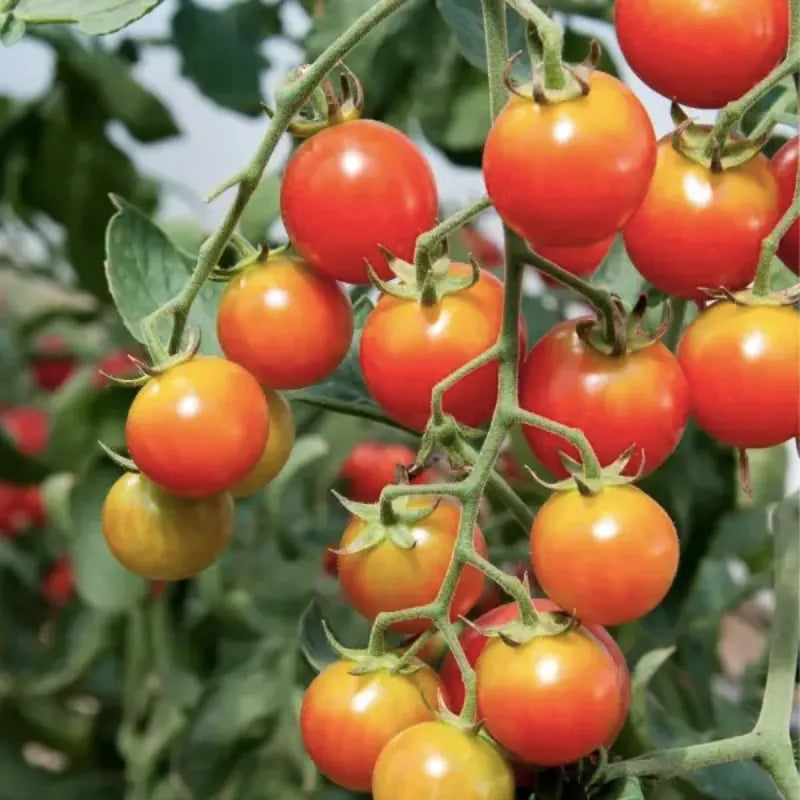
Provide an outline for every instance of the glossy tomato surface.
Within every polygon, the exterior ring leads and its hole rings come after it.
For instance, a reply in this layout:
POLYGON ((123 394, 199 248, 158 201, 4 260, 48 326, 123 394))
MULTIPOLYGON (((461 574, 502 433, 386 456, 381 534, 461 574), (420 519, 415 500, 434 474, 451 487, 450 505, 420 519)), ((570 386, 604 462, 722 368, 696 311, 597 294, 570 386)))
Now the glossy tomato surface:
POLYGON ((131 406, 126 423, 126 436, 130 454, 139 469, 153 481, 168 491, 187 497, 202 497, 229 489, 247 476, 264 453, 269 427, 267 403, 262 388, 248 372, 234 363, 215 357, 196 357, 151 379, 137 394, 131 406))
POLYGON ((728 445, 744 448, 760 448, 776 445, 800 434, 800 312, 789 306, 742 306, 727 302, 719 302, 711 306, 689 325, 680 342, 677 356, 689 382, 692 416, 707 433, 728 445))
POLYGON ((290 405, 281 393, 267 388, 265 392, 269 416, 269 433, 266 446, 260 459, 248 475, 229 490, 236 499, 251 495, 267 486, 281 471, 288 460, 295 442, 295 426, 290 405))
POLYGON ((526 763, 542 766, 556 766, 569 764, 589 754, 609 742, 617 730, 625 688, 617 665, 603 644, 584 629, 578 628, 553 636, 539 636, 524 644, 514 646, 494 637, 486 646, 476 664, 478 712, 488 731, 505 749, 526 763))
POLYGON ((284 223, 297 252, 317 270, 333 279, 349 283, 368 283, 365 258, 382 278, 394 277, 378 245, 388 249, 395 257, 412 260, 417 236, 436 225, 438 199, 433 174, 425 158, 413 142, 398 130, 374 120, 354 120, 330 127, 314 135, 297 149, 288 162, 281 187, 280 204, 284 223))
POLYGON ((126 473, 120 477, 110 489, 102 509, 103 534, 113 555, 131 572, 152 580, 180 580, 193 576, 214 562, 227 544, 232 531, 234 509, 231 496, 226 493, 190 499, 169 494, 138 473, 126 473))
MULTIPOLYGON (((400 444, 386 444, 374 441, 357 443, 350 452, 341 467, 340 474, 345 483, 347 497, 360 502, 371 503, 377 501, 384 486, 396 483, 396 471, 398 466, 409 467, 413 465, 417 454, 407 446, 400 444)), ((413 484, 431 482, 433 476, 428 472, 424 472, 413 480, 413 484)))
MULTIPOLYGON (((461 366, 493 346, 499 335, 502 319, 503 284, 489 272, 482 271, 479 281, 471 288, 453 295, 446 296, 433 306, 425 306, 414 300, 406 300, 383 295, 364 325, 360 346, 360 362, 367 387, 378 404, 392 417, 413 430, 423 431, 431 411, 431 393, 435 385, 461 366)), ((453 414, 461 423, 475 427, 488 421, 496 405, 498 366, 495 361, 477 369, 449 389, 444 396, 443 411, 453 414)), ((470 268, 462 264, 451 266, 453 274, 465 275, 470 268)))
MULTIPOLYGON (((532 348, 523 366, 520 377, 520 400, 522 407, 537 414, 583 430, 603 466, 609 465, 633 444, 635 451, 626 470, 627 474, 636 474, 644 460, 644 468, 647 473, 661 465, 677 446, 687 422, 689 402, 687 382, 675 358, 665 346, 658 342, 620 357, 608 356, 589 346, 578 335, 575 321, 567 321, 554 327, 532 348)), ((554 475, 567 477, 567 472, 558 455, 560 450, 577 459, 578 451, 560 437, 533 427, 524 427, 523 433, 534 454, 554 475)))
MULTIPOLYGON (((461 508, 445 499, 426 517, 409 528, 416 545, 406 550, 388 539, 360 552, 338 555, 339 578, 345 596, 356 609, 371 620, 380 612, 404 609, 426 604, 434 600, 450 563, 458 530, 461 508)), ((451 617, 455 619, 467 613, 479 599, 484 583, 484 575, 473 567, 467 566, 461 573, 451 606, 451 617)), ((340 546, 340 550, 352 543, 365 528, 366 523, 354 517, 346 528, 340 546)), ((394 629, 409 634, 420 633, 430 627, 430 621, 417 619, 397 623, 394 629)), ((433 498, 422 496, 409 497, 408 509, 417 509, 432 505, 433 498)), ((486 543, 477 525, 473 533, 473 543, 479 553, 486 555, 486 543)))
MULTIPOLYGON (((555 247, 539 246, 535 251, 544 258, 549 260, 576 276, 581 277, 588 277, 597 270, 607 255, 614 241, 615 236, 611 236, 589 245, 574 247, 555 247)), ((547 285, 556 286, 561 285, 557 280, 540 271, 541 277, 547 285)))
POLYGON ((513 97, 494 122, 487 139, 483 155, 483 171, 489 196, 503 220, 536 248, 541 246, 572 247, 592 244, 610 236, 622 228, 644 198, 655 164, 655 138, 652 125, 645 109, 629 88, 608 74, 595 71, 590 80, 590 91, 587 96, 555 104, 541 105, 527 98, 513 97))
POLYGON ((423 800, 430 797, 439 800, 514 800, 514 779, 510 766, 497 748, 481 737, 439 721, 422 723, 406 730, 397 736, 385 747, 376 764, 372 786, 373 800, 423 800))
POLYGON ((315 271, 300 259, 275 254, 265 262, 250 266, 230 281, 220 301, 217 322, 218 339, 226 357, 247 369, 264 386, 275 389, 298 389, 320 382, 333 372, 347 354, 353 334, 353 315, 349 299, 335 281, 315 271))
MULTIPOLYGON (((625 658, 616 642, 606 629, 598 625, 590 625, 586 627, 596 639, 602 643, 616 664, 622 684, 621 699, 617 726, 606 743, 609 748, 625 723, 630 700, 630 675, 625 658)), ((439 672, 450 698, 450 709, 457 713, 461 711, 465 696, 465 691, 459 668, 452 654, 448 652, 443 659, 439 672)), ((502 626, 519 618, 518 606, 514 603, 506 603, 481 616, 474 621, 478 629, 502 626)), ((458 636, 471 667, 475 665, 490 639, 472 627, 468 627, 458 636)), ((541 612, 551 612, 559 610, 557 605, 549 599, 537 598, 533 600, 535 609, 541 612)))
POLYGON ((679 555, 679 542, 674 524, 662 507, 645 493, 631 485, 606 487, 596 494, 586 498, 577 489, 553 493, 537 513, 530 533, 532 561, 538 584, 555 603, 585 623, 620 625, 638 619, 657 606, 669 590, 677 570, 679 555))
POLYGON ((708 298, 702 289, 724 287, 732 291, 743 289, 753 280, 758 262, 763 238, 769 234, 779 218, 778 189, 767 159, 761 154, 742 165, 716 173, 680 154, 667 136, 659 142, 657 166, 647 195, 639 209, 624 229, 624 239, 628 254, 639 272, 656 287, 667 293, 690 299, 708 298))
MULTIPOLYGON (((791 206, 795 189, 798 166, 798 156, 800 152, 800 137, 796 137, 788 141, 776 152, 771 161, 772 169, 778 183, 780 210, 781 215, 791 206)), ((783 262, 796 273, 800 274, 800 221, 796 218, 780 243, 778 253, 783 262)))
POLYGON ((788 2, 784 0, 663 0, 617 0, 615 10, 616 30, 623 53, 633 69, 644 82, 666 97, 696 108, 719 108, 743 95, 764 77, 782 58, 788 42, 788 2))
POLYGON ((350 671, 357 666, 354 661, 336 661, 320 673, 309 686, 304 696, 300 714, 301 735, 307 752, 320 771, 335 783, 353 791, 368 792, 372 783, 373 770, 379 755, 387 743, 396 735, 410 727, 433 719, 433 709, 437 707, 439 691, 444 691, 436 674, 430 667, 424 666, 412 674, 394 674, 385 669, 361 675, 351 675, 350 671))

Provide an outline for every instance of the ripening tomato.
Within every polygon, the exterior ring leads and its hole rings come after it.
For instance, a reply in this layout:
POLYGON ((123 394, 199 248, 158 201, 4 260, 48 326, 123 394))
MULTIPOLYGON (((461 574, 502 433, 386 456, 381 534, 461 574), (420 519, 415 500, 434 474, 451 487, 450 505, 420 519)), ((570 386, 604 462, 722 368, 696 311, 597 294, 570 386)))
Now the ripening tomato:
POLYGON ((283 221, 295 250, 316 269, 331 278, 348 283, 364 284, 369 282, 365 264, 365 258, 381 278, 394 277, 379 244, 388 249, 393 255, 405 260, 413 259, 416 238, 436 223, 438 199, 433 174, 425 158, 413 142, 396 129, 374 120, 353 120, 322 130, 301 145, 289 159, 281 186, 280 203, 283 221))
MULTIPOLYGON (((607 255, 614 241, 615 236, 611 236, 589 245, 576 247, 551 247, 539 246, 535 251, 544 258, 549 260, 576 276, 581 277, 588 277, 597 270, 607 255)), ((557 280, 540 271, 540 275, 547 286, 561 286, 557 280)))
MULTIPOLYGON (((603 466, 609 465, 633 444, 635 450, 625 474, 636 474, 644 460, 645 472, 651 472, 661 465, 677 446, 687 422, 689 404, 688 387, 676 359, 662 343, 656 342, 640 350, 617 357, 605 355, 581 340, 574 320, 557 325, 541 338, 531 350, 522 368, 520 379, 520 401, 523 408, 543 416, 583 430, 603 466)), ((558 455, 560 450, 577 459, 578 451, 560 437, 526 425, 522 430, 533 453, 554 475, 566 477, 568 473, 558 455)))
POLYGON ((616 0, 615 23, 620 46, 631 67, 644 82, 666 97, 696 108, 720 108, 743 95, 771 71, 781 60, 788 44, 788 1, 784 0, 713 0, 616 0))
MULTIPOLYGON (((412 466, 417 456, 414 451, 402 444, 388 444, 372 441, 357 443, 350 452, 341 467, 340 474, 346 484, 348 498, 365 503, 374 503, 379 499, 382 489, 386 486, 395 483, 395 472, 399 464, 405 467, 412 466)), ((428 472, 423 472, 411 482, 416 483, 431 483, 432 475, 428 472)))
POLYGON ((357 662, 340 660, 327 667, 312 682, 304 695, 300 715, 300 728, 304 745, 309 755, 320 771, 332 781, 352 791, 369 792, 374 768, 380 752, 393 737, 411 726, 433 719, 433 710, 438 704, 438 694, 444 690, 435 671, 419 662, 419 670, 411 674, 396 674, 384 669, 361 675, 350 674, 357 662))
POLYGON ((63 607, 67 605, 73 596, 75 591, 74 580, 71 562, 68 556, 64 554, 52 566, 44 578, 41 585, 41 592, 47 602, 53 607, 63 607))
POLYGON ((488 731, 498 743, 524 762, 541 766, 558 766, 572 763, 607 744, 618 728, 625 687, 617 665, 604 645, 585 629, 580 627, 552 636, 539 636, 520 646, 509 645, 500 638, 493 638, 485 647, 476 665, 478 712, 488 731))
POLYGON ((758 305, 744 306, 728 302, 719 302, 712 305, 693 321, 684 333, 678 349, 678 358, 689 383, 692 415, 701 428, 727 445, 743 448, 763 448, 779 444, 800 434, 800 312, 789 306, 758 305))
MULTIPOLYGON (((451 560, 459 526, 461 509, 450 500, 443 500, 430 515, 409 528, 415 543, 413 548, 403 549, 388 538, 374 546, 354 553, 338 555, 339 578, 344 594, 353 606, 367 618, 374 619, 380 612, 400 610, 430 603, 435 599, 451 560)), ((452 620, 464 615, 473 607, 480 595, 484 584, 484 574, 468 565, 461 573, 450 609, 452 620)), ((339 549, 344 549, 362 533, 367 523, 354 517, 346 527, 339 549)), ((394 629, 403 633, 418 634, 430 627, 430 620, 416 619, 397 623, 394 629)), ((415 496, 408 499, 408 510, 429 507, 435 498, 423 496, 415 496)), ((473 533, 473 544, 479 553, 486 555, 486 544, 480 529, 476 526, 473 533)))
POLYGON ((264 262, 253 265, 231 279, 220 301, 217 322, 218 339, 226 357, 247 369, 264 386, 277 389, 293 389, 306 387, 324 380, 339 366, 348 351, 353 333, 353 316, 350 301, 335 281, 316 272, 300 259, 275 254, 264 262))
POLYGON ((93 379, 93 384, 96 389, 103 389, 111 383, 109 376, 123 378, 135 377, 139 375, 137 367, 130 359, 131 354, 139 358, 138 353, 132 353, 126 350, 120 349, 109 353, 98 361, 96 372, 93 379))
MULTIPOLYGON (((459 637, 469 663, 474 668, 490 639, 479 631, 500 626, 518 619, 519 611, 517 604, 509 602, 494 609, 475 620, 475 627, 466 627, 459 637)), ((587 628, 596 639, 601 642, 611 656, 617 667, 622 684, 621 701, 617 724, 605 744, 610 747, 624 725, 630 701, 630 675, 625 658, 616 642, 606 629, 598 625, 588 624, 587 628)), ((461 711, 465 697, 465 690, 459 667, 452 654, 448 652, 445 656, 439 671, 449 697, 451 710, 457 713, 461 711)), ((551 612, 559 610, 555 603, 545 598, 534 598, 533 603, 538 612, 551 612)))
MULTIPOLYGON (((374 399, 393 418, 415 431, 424 430, 431 411, 431 392, 437 384, 455 370, 493 346, 497 340, 502 322, 503 287, 501 282, 489 272, 482 271, 479 281, 471 288, 443 298, 434 306, 426 306, 415 300, 407 300, 383 295, 364 325, 360 346, 360 361, 366 385, 374 399)), ((453 415, 463 424, 476 427, 488 421, 497 402, 498 364, 494 362, 485 365, 466 376, 445 393, 443 401, 444 411, 453 415)), ((464 275, 471 269, 465 264, 453 264, 450 269, 454 275, 464 275)))
POLYGON ((268 389, 265 392, 269 416, 269 433, 267 443, 260 460, 244 479, 230 489, 232 496, 237 499, 251 495, 265 487, 278 475, 285 465, 291 453, 295 439, 295 428, 291 408, 288 402, 279 392, 268 389))
POLYGON ((35 345, 31 368, 35 382, 41 389, 51 392, 56 390, 68 380, 75 371, 78 363, 63 337, 57 334, 45 334, 39 338, 35 345))
POLYGON ((495 208, 506 223, 534 246, 574 247, 592 244, 610 236, 622 228, 644 198, 655 164, 655 137, 652 124, 643 106, 630 89, 611 75, 596 71, 591 75, 589 95, 563 102, 541 105, 529 99, 513 96, 493 124, 484 147, 483 170, 488 194, 495 208))
POLYGON ((154 484, 141 474, 128 472, 121 476, 110 489, 102 509, 102 524, 103 534, 113 555, 131 572, 152 580, 181 580, 192 576, 205 569, 218 558, 231 536, 233 523, 233 500, 227 493, 189 499, 170 494, 154 484))
POLYGON ((196 357, 153 378, 138 392, 131 406, 126 423, 126 435, 129 451, 138 468, 154 482, 172 493, 187 497, 201 497, 227 490, 246 477, 264 453, 269 427, 267 403, 262 389, 249 373, 237 364, 215 357, 196 357))
MULTIPOLYGON (((798 165, 798 155, 800 151, 800 137, 796 136, 788 141, 776 152, 771 161, 771 167, 777 181, 779 193, 779 210, 782 216, 791 205, 794 195, 798 165)), ((783 262, 796 273, 800 274, 800 219, 795 219, 780 243, 778 253, 783 262)))
POLYGON ((702 299, 707 296, 701 289, 724 287, 732 291, 743 289, 753 280, 760 255, 762 241, 771 231, 779 219, 778 188, 767 159, 760 154, 743 164, 718 173, 685 157, 676 150, 669 136, 659 142, 657 166, 648 193, 639 209, 624 229, 624 240, 629 255, 637 270, 656 287, 667 293, 690 299, 702 299))
POLYGON ((372 788, 372 800, 422 800, 427 797, 442 800, 514 800, 514 776, 507 761, 495 746, 480 736, 441 721, 420 723, 407 729, 393 738, 382 751, 375 766, 372 788))
POLYGON ((538 583, 546 594, 559 606, 586 623, 621 625, 645 615, 659 604, 671 586, 678 567, 679 544, 675 527, 669 516, 657 502, 633 485, 607 486, 595 495, 584 497, 577 489, 553 493, 537 513, 530 534, 532 562, 538 583))

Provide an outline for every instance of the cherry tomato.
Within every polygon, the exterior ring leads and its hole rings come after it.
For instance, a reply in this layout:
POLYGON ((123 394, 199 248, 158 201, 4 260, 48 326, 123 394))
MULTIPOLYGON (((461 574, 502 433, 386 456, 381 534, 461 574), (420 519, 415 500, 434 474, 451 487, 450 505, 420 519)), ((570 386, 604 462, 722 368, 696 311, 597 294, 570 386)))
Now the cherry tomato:
MULTIPOLYGON (((615 236, 611 236, 589 245, 576 247, 539 247, 535 250, 539 255, 553 262, 574 275, 581 277, 588 277, 597 270, 607 255, 614 241, 615 236)), ((561 286, 557 280, 544 273, 540 272, 543 281, 549 286, 561 286)))
POLYGON ((175 494, 188 497, 201 497, 229 489, 247 476, 264 453, 269 427, 267 404, 262 389, 251 375, 238 365, 216 357, 196 357, 151 379, 136 395, 127 417, 126 436, 131 456, 141 471, 161 487, 175 494))
POLYGON ((502 267, 504 262, 504 254, 502 249, 493 241, 482 234, 475 226, 468 224, 460 229, 459 236, 463 245, 469 253, 473 255, 477 262, 482 266, 489 269, 502 267))
POLYGON ((74 372, 77 366, 77 360, 70 351, 65 340, 59 334, 45 334, 39 338, 34 347, 34 355, 31 367, 35 383, 43 390, 52 392, 56 390, 67 381, 74 372))
POLYGON ((336 282, 319 274, 299 259, 276 255, 264 262, 249 267, 230 281, 220 301, 217 324, 218 338, 226 356, 252 373, 263 386, 280 389, 297 389, 320 382, 331 374, 347 354, 353 334, 353 314, 349 300, 336 282))
POLYGON ((657 165, 649 191, 639 209, 624 229, 624 239, 629 256, 639 272, 656 287, 667 293, 690 299, 702 299, 707 296, 701 289, 723 287, 733 291, 746 287, 753 279, 760 255, 762 240, 771 232, 779 217, 777 185, 766 158, 760 154, 742 165, 716 173, 680 154, 667 136, 659 143, 657 165))
MULTIPOLYGON (((663 344, 656 342, 640 350, 618 357, 612 357, 599 352, 583 341, 578 334, 575 321, 567 321, 554 327, 532 348, 522 368, 520 379, 520 400, 522 408, 584 431, 603 466, 609 465, 633 444, 636 448, 625 472, 634 475, 641 468, 643 452, 645 471, 651 472, 661 465, 677 446, 687 422, 689 401, 687 383, 675 358, 663 344)), ((559 450, 577 459, 578 451, 560 437, 526 425, 523 432, 533 453, 554 475, 566 477, 568 473, 558 456, 559 450)))
POLYGON ((136 377, 139 374, 136 366, 130 359, 129 355, 140 356, 136 353, 130 353, 126 350, 120 349, 109 353, 100 360, 97 365, 97 371, 94 376, 93 384, 96 389, 102 389, 109 385, 110 381, 108 376, 124 378, 136 377))
MULTIPOLYGON (((416 544, 412 549, 404 549, 387 539, 368 549, 338 556, 339 577, 344 594, 355 608, 367 618, 374 619, 380 612, 404 609, 426 604, 434 600, 450 563, 458 530, 461 508, 445 499, 425 518, 411 527, 410 532, 416 544)), ((474 605, 481 593, 484 582, 483 573, 468 565, 461 573, 450 609, 452 620, 466 614, 474 605)), ((345 549, 364 529, 367 523, 354 517, 345 530, 339 549, 345 549)), ((418 634, 430 627, 430 620, 415 619, 397 623, 394 630, 410 634, 418 634)), ((486 544, 480 529, 476 526, 473 533, 473 544, 482 555, 486 555, 486 544)), ((432 498, 416 496, 408 500, 408 509, 421 508, 432 504, 432 498)))
POLYGON ((334 578, 338 578, 338 557, 336 551, 329 547, 326 547, 323 552, 322 561, 322 568, 325 573, 334 578))
POLYGON ((47 573, 41 584, 41 592, 48 603, 55 607, 67 606, 74 594, 74 578, 70 558, 63 554, 47 573))
POLYGON ((375 767, 372 785, 373 800, 422 800, 427 797, 444 800, 514 800, 514 778, 510 766, 497 748, 484 738, 441 721, 420 723, 407 729, 392 739, 382 751, 375 767))
POLYGON ((38 455, 45 451, 48 445, 49 429, 47 416, 39 409, 29 406, 16 406, 0 411, 0 426, 11 439, 20 452, 29 455, 38 455))
MULTIPOLYGON (((446 295, 437 305, 425 306, 414 300, 405 300, 383 295, 364 325, 360 346, 360 362, 367 387, 377 402, 391 417, 418 432, 424 429, 431 411, 431 393, 435 385, 455 370, 494 345, 499 335, 502 319, 503 285, 492 273, 482 271, 479 281, 471 288, 453 295, 446 295)), ((453 386, 444 395, 444 411, 452 414, 463 424, 476 427, 488 421, 496 405, 497 395, 498 365, 494 362, 480 367, 453 386)), ((470 268, 462 264, 455 264, 451 267, 453 274, 466 274, 470 268)))
MULTIPOLYGON (((798 165, 798 154, 800 150, 800 137, 796 136, 785 143, 772 158, 771 165, 778 184, 780 212, 782 215, 791 205, 794 195, 798 165)), ((780 243, 778 253, 783 262, 796 273, 800 274, 800 221, 796 218, 780 243)))
POLYGON ((574 762, 609 742, 618 728, 625 687, 617 665, 603 644, 585 629, 573 629, 555 636, 541 636, 516 647, 496 637, 486 645, 476 665, 478 710, 488 732, 508 751, 526 763, 542 766, 558 766, 574 762))
POLYGON ((677 570, 679 555, 679 544, 674 524, 663 508, 645 493, 631 485, 605 487, 597 494, 586 497, 576 490, 554 492, 537 512, 531 532, 531 556, 538 583, 553 601, 585 623, 618 625, 633 621, 646 614, 659 604, 669 590, 677 570))
MULTIPOLYGON (((518 606, 514 603, 507 603, 496 608, 475 620, 475 627, 467 627, 458 637, 470 664, 473 668, 490 640, 479 631, 487 628, 500 626, 518 619, 519 615, 518 606)), ((630 699, 630 675, 625 658, 616 642, 606 629, 598 625, 588 624, 587 628, 596 639, 601 642, 611 656, 617 667, 622 685, 621 700, 617 725, 607 741, 607 746, 611 745, 623 727, 628 711, 630 699)), ((452 654, 447 652, 440 668, 440 674, 450 699, 450 709, 457 713, 461 711, 465 697, 465 690, 460 670, 452 654)), ((559 610, 555 603, 545 598, 536 598, 532 601, 537 611, 550 612, 559 610)))
POLYGON ((412 260, 417 237, 436 223, 438 199, 433 175, 425 158, 411 140, 390 126, 371 120, 353 120, 322 130, 300 146, 289 160, 281 187, 280 204, 283 221, 297 252, 317 270, 333 279, 349 283, 368 283, 365 258, 383 279, 393 276, 379 244, 401 259, 412 260))
POLYGON ((643 81, 664 96, 696 108, 719 108, 743 95, 764 77, 782 58, 788 43, 788 3, 784 0, 714 0, 617 0, 615 18, 620 47, 632 68, 643 81))
POLYGON ((712 305, 689 325, 679 345, 678 358, 689 383, 692 416, 706 432, 728 445, 744 448, 761 448, 776 445, 800 434, 800 317, 795 308, 765 305, 743 306, 728 302, 719 302, 712 305))
POLYGON ((264 488, 281 472, 291 453, 295 439, 295 428, 291 408, 285 398, 278 392, 268 389, 265 392, 269 415, 269 433, 267 443, 260 460, 248 475, 230 490, 234 498, 246 497, 264 488))
POLYGON ((642 104, 625 85, 608 74, 595 72, 591 75, 589 95, 554 104, 541 105, 529 99, 514 96, 496 119, 486 141, 483 157, 483 171, 489 197, 503 220, 520 235, 536 246, 574 247, 592 244, 613 235, 626 223, 644 198, 655 164, 655 138, 652 124, 642 104))
MULTIPOLYGON (((385 485, 395 484, 395 472, 398 465, 409 467, 414 463, 416 456, 414 451, 402 444, 385 444, 378 442, 369 441, 356 444, 348 455, 341 468, 340 474, 346 484, 348 497, 359 502, 370 503, 377 502, 385 485)), ((430 483, 433 476, 427 471, 414 478, 413 483, 430 483)))
POLYGON ((113 484, 105 500, 102 511, 103 534, 112 553, 131 572, 152 580, 181 580, 192 576, 205 569, 218 558, 230 538, 233 524, 233 502, 231 496, 226 493, 191 499, 169 494, 139 473, 125 473, 113 484))
POLYGON ((439 691, 444 691, 435 672, 429 667, 420 663, 420 669, 412 674, 395 674, 385 669, 361 675, 349 674, 357 665, 352 661, 343 660, 335 662, 322 671, 309 686, 304 696, 300 714, 301 735, 307 752, 320 771, 332 781, 352 791, 366 792, 370 789, 374 767, 380 753, 393 737, 411 726, 433 719, 433 708, 437 708, 439 691))

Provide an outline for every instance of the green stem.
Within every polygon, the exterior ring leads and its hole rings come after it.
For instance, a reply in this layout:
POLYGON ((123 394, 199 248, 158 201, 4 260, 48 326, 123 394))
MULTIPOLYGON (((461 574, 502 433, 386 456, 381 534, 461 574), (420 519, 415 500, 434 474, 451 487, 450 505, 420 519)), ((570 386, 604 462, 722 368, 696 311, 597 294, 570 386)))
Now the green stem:
POLYGON ((560 25, 553 20, 531 0, 507 0, 508 5, 512 8, 522 17, 533 25, 542 44, 543 58, 544 84, 545 89, 558 90, 564 89, 566 85, 566 77, 562 59, 563 41, 563 31, 560 25))
POLYGON ((773 127, 789 109, 796 100, 796 93, 792 91, 788 91, 781 94, 772 106, 763 116, 756 126, 749 132, 749 138, 756 140, 770 132, 773 127))
POLYGON ((676 348, 681 335, 688 308, 688 301, 683 298, 672 298, 672 320, 669 327, 662 340, 669 349, 674 352, 676 348))
POLYGON ((444 393, 469 374, 496 359, 499 353, 498 345, 496 344, 490 348, 466 363, 437 384, 433 389, 431 397, 432 417, 436 423, 440 423, 444 420, 443 403, 444 393))

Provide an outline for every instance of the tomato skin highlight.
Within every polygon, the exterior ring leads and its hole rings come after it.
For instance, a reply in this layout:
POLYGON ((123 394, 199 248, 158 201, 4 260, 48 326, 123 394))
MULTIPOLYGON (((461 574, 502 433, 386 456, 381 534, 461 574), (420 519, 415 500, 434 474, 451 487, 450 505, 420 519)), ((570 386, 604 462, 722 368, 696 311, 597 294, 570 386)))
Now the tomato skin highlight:
POLYGON ((647 112, 633 93, 622 83, 610 75, 595 70, 590 79, 590 91, 587 96, 551 105, 540 105, 526 98, 512 97, 493 124, 484 147, 483 169, 488 195, 499 214, 510 227, 534 246, 573 247, 592 244, 612 235, 626 223, 644 198, 655 164, 655 134, 647 112))
POLYGON ((573 629, 556 636, 541 636, 515 647, 495 637, 486 646, 476 664, 478 712, 488 731, 503 747, 526 763, 541 766, 558 766, 574 762, 607 743, 617 729, 622 701, 623 686, 617 666, 606 648, 584 629, 573 629))
POLYGON ((322 130, 301 145, 289 159, 281 186, 280 203, 284 224, 297 252, 317 270, 335 280, 356 284, 369 284, 364 259, 368 260, 380 277, 388 279, 394 276, 379 246, 386 247, 395 257, 412 261, 417 236, 435 226, 438 210, 437 190, 431 168, 417 146, 401 132, 383 123, 372 120, 353 120, 322 130))
MULTIPOLYGON (((520 403, 523 408, 557 421, 583 430, 604 467, 610 464, 632 445, 636 447, 624 474, 635 475, 642 464, 643 452, 645 473, 651 472, 661 465, 677 446, 688 419, 689 395, 687 382, 675 358, 663 344, 656 342, 640 350, 618 357, 608 356, 587 345, 577 333, 575 320, 557 324, 537 342, 527 356, 520 375, 520 403)), ((539 429, 524 426, 523 433, 534 455, 555 476, 569 477, 558 455, 560 450, 576 459, 579 452, 562 438, 539 429)))
POLYGON ((514 800, 514 780, 511 768, 498 749, 481 737, 439 721, 420 723, 400 733, 384 748, 376 764, 372 786, 373 800, 421 800, 434 797, 443 800, 514 800))
POLYGON ((352 791, 367 792, 371 786, 374 766, 383 748, 393 737, 409 727, 432 719, 439 692, 444 690, 435 672, 427 665, 410 675, 396 674, 383 670, 362 675, 349 675, 356 662, 341 660, 330 665, 314 679, 304 695, 300 715, 300 729, 305 748, 318 769, 332 781, 352 791))
POLYGON ((317 273, 300 259, 277 255, 244 270, 230 281, 220 301, 217 322, 218 339, 226 357, 244 367, 264 386, 275 389, 295 389, 310 386, 327 378, 341 363, 348 351, 353 333, 353 314, 349 299, 335 281, 317 273))
POLYGON ((554 492, 537 513, 530 534, 532 563, 539 585, 553 601, 585 623, 620 625, 644 616, 661 602, 672 584, 678 567, 679 544, 674 524, 663 508, 642 491, 631 485, 605 487, 597 494, 586 498, 576 490, 554 492))
POLYGON ((131 457, 142 472, 167 491, 186 497, 203 497, 227 490, 246 477, 264 453, 269 427, 268 409, 263 391, 254 378, 240 366, 217 357, 196 357, 151 379, 137 394, 131 406, 126 423, 126 437, 131 457))
MULTIPOLYGON (((409 529, 417 544, 412 549, 403 549, 388 540, 360 552, 338 555, 338 573, 343 592, 351 604, 368 619, 374 619, 380 612, 400 610, 430 603, 435 599, 450 562, 457 535, 461 511, 453 502, 443 499, 432 513, 409 529)), ((450 611, 452 620, 466 614, 477 602, 484 585, 484 575, 471 565, 463 569, 457 584, 450 611)), ((407 634, 420 634, 431 626, 431 620, 415 619, 396 623, 392 629, 407 634)), ((344 549, 363 531, 366 522, 353 517, 345 530, 339 549, 344 549)), ((482 556, 487 554, 486 542, 477 525, 473 532, 473 545, 482 556)), ((408 509, 421 508, 432 505, 433 498, 422 496, 409 497, 408 509)))
POLYGON ((226 493, 191 499, 179 497, 166 492, 139 473, 124 473, 111 488, 101 509, 103 534, 113 555, 131 572, 151 580, 181 580, 192 576, 203 570, 216 560, 229 541, 232 531, 234 510, 231 496, 226 493))
POLYGON ((703 430, 727 445, 743 448, 763 448, 779 444, 800 434, 800 314, 791 306, 740 306, 730 302, 718 302, 709 307, 688 326, 679 344, 678 358, 687 378, 690 390, 692 416, 703 430))
POLYGON ((745 164, 716 173, 678 153, 673 146, 669 136, 659 142, 657 166, 649 190, 639 209, 624 229, 624 240, 629 255, 637 270, 656 287, 667 293, 694 300, 708 298, 702 289, 724 287, 732 291, 743 289, 753 280, 760 255, 762 241, 771 231, 779 219, 778 188, 766 158, 759 154, 745 164))
MULTIPOLYGON (((390 416, 415 431, 423 431, 431 411, 431 393, 435 385, 461 366, 493 346, 499 334, 502 321, 503 285, 493 274, 482 271, 478 282, 472 288, 445 297, 434 306, 425 306, 414 300, 405 300, 383 295, 368 317, 363 329, 360 347, 360 361, 366 385, 374 399, 390 416)), ((496 361, 478 368, 448 390, 443 397, 443 411, 453 414, 462 424, 477 427, 488 421, 497 401, 498 366, 496 361)), ((466 275, 471 268, 463 264, 453 264, 450 269, 454 275, 466 275)))
POLYGON ((782 59, 788 43, 788 3, 783 0, 717 0, 711 3, 704 0, 616 0, 615 23, 621 49, 636 74, 648 85, 666 97, 695 108, 720 108, 743 95, 770 72, 782 59))
MULTIPOLYGON (((410 467, 416 459, 416 453, 407 446, 400 444, 385 444, 378 442, 367 441, 356 444, 350 452, 341 467, 340 476, 345 481, 347 497, 358 502, 373 503, 377 501, 384 487, 395 483, 395 471, 398 465, 410 467)), ((416 484, 432 482, 432 475, 427 471, 415 477, 412 483, 416 484)))
MULTIPOLYGON (((798 168, 798 155, 800 151, 800 137, 796 136, 784 144, 771 159, 772 170, 778 184, 780 212, 782 216, 792 204, 798 168)), ((785 264, 796 273, 800 275, 800 220, 795 219, 779 245, 778 255, 785 264)))
MULTIPOLYGON (((616 236, 611 236, 589 245, 576 247, 553 247, 539 246, 535 251, 544 258, 551 261, 577 277, 587 277, 591 275, 598 269, 610 250, 616 236)), ((539 273, 545 283, 549 286, 562 286, 559 281, 540 271, 539 273)))

